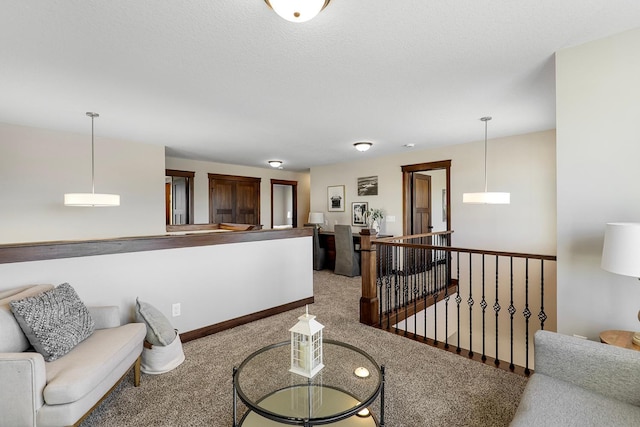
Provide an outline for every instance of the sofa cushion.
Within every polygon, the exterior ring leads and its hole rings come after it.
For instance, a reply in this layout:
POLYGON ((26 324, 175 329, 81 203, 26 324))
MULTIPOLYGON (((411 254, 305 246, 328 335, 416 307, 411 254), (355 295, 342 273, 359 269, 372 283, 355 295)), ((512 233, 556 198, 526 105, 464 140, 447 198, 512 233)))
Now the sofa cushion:
POLYGON ((27 338, 36 351, 44 356, 45 361, 53 361, 64 355, 94 332, 94 323, 87 309, 74 290, 67 282, 53 289, 34 296, 12 301, 9 304, 14 315, 27 338))
MULTIPOLYGON (((640 426, 640 407, 607 397, 561 380, 546 375, 535 373, 529 380, 511 425, 512 427, 525 426, 640 426)), ((585 371, 585 375, 590 375, 590 371, 585 371)))
POLYGON ((136 321, 143 322, 147 325, 147 333, 146 340, 153 345, 166 346, 172 343, 176 336, 176 331, 166 317, 152 305, 136 299, 136 321))
POLYGON ((10 301, 17 300, 36 295, 53 288, 53 285, 31 285, 0 292, 0 353, 22 352, 28 349, 30 345, 28 340, 12 312, 9 303, 10 301))
POLYGON ((123 358, 133 352, 141 353, 146 330, 145 325, 138 323, 131 323, 119 327, 97 330, 88 338, 79 344, 70 352, 56 361, 46 363, 47 384, 43 392, 45 402, 50 405, 70 403, 80 399, 96 387, 102 381, 122 362, 123 358))

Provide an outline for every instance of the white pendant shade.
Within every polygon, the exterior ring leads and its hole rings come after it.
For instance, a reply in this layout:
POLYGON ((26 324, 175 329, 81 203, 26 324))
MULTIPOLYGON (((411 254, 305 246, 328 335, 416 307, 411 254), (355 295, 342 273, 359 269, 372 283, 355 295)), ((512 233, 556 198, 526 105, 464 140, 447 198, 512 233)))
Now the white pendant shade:
POLYGON ((510 204, 510 193, 502 192, 488 192, 487 189, 487 122, 493 118, 487 116, 479 119, 485 123, 484 154, 484 192, 467 193, 463 193, 463 203, 472 204, 510 204))
POLYGON ((293 22, 305 22, 312 19, 323 9, 327 6, 330 0, 264 0, 279 16, 288 21, 293 22))
POLYGON ((91 141, 91 174, 92 184, 91 193, 68 193, 64 194, 64 206, 83 207, 99 207, 120 206, 120 195, 95 193, 95 167, 94 144, 94 119, 100 115, 97 113, 91 112, 87 112, 86 115, 91 118, 92 122, 91 141))
POLYGON ((510 193, 500 192, 479 192, 475 193, 463 193, 463 203, 478 204, 510 204, 510 193))
POLYGON ((68 193, 64 195, 64 205, 67 206, 90 207, 99 207, 120 206, 120 196, 113 194, 87 193, 68 193))

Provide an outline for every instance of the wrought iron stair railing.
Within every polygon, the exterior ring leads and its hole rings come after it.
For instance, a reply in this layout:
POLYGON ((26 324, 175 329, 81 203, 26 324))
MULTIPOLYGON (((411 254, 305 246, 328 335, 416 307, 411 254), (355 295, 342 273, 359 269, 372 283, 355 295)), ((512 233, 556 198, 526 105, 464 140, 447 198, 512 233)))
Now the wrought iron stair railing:
POLYGON ((532 369, 533 353, 532 336, 537 329, 555 329, 555 287, 556 283, 555 256, 451 247, 451 231, 393 238, 377 239, 364 229, 361 235, 362 265, 362 294, 360 306, 360 322, 387 330, 485 362, 491 359, 495 365, 504 368, 504 362, 508 363, 508 369, 529 375, 532 369))

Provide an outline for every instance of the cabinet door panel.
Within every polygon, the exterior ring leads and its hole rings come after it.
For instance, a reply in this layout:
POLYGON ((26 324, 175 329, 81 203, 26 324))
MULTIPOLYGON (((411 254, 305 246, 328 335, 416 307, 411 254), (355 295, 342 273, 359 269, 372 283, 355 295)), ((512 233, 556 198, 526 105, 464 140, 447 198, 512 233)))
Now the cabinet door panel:
POLYGON ((241 177, 209 174, 210 202, 210 223, 236 223, 260 225, 260 178, 241 177))

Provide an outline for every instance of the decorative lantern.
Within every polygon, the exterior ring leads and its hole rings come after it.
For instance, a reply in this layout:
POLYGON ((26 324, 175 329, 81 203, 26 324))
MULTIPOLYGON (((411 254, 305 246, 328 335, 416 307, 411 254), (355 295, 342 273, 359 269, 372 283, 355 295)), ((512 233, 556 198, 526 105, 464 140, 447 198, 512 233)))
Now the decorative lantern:
POLYGON ((290 329, 291 335, 291 366, 290 371, 308 378, 313 378, 324 367, 323 362, 322 339, 322 330, 324 326, 314 319, 316 316, 308 314, 308 307, 306 307, 306 313, 298 318, 299 322, 290 329))

